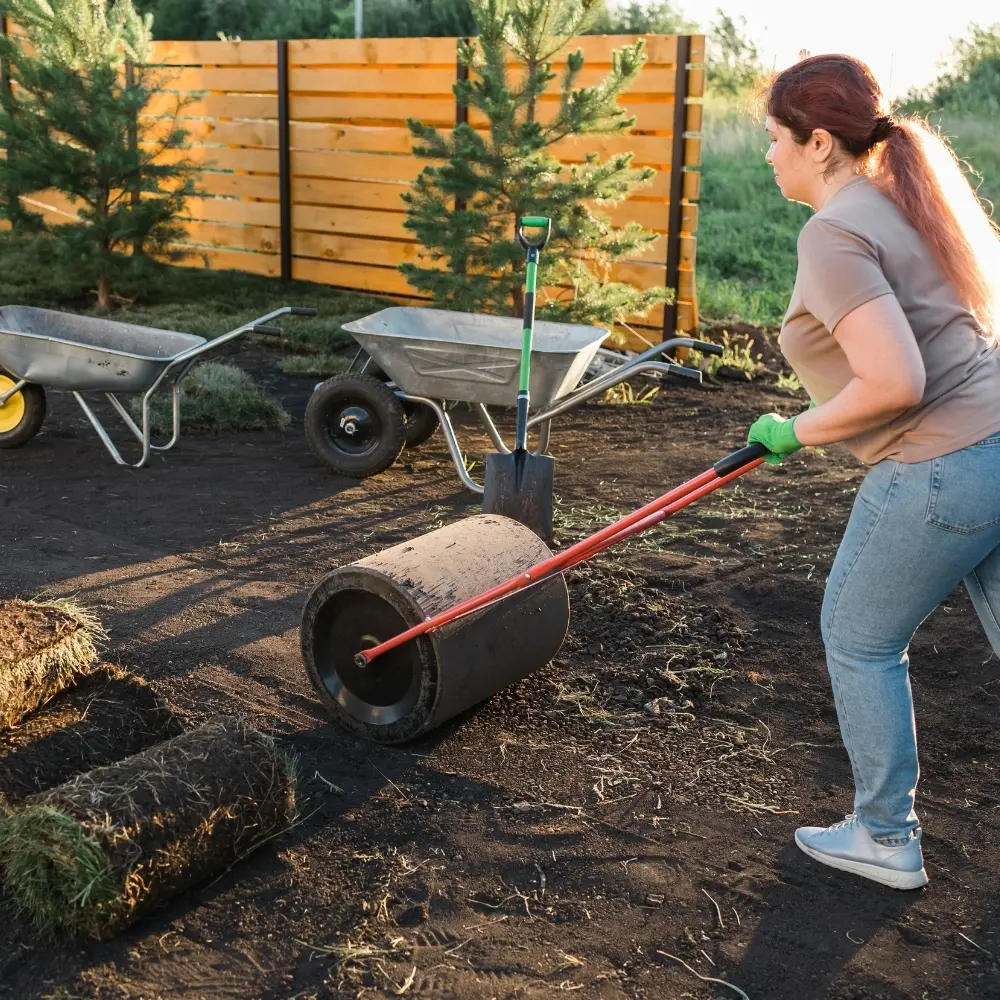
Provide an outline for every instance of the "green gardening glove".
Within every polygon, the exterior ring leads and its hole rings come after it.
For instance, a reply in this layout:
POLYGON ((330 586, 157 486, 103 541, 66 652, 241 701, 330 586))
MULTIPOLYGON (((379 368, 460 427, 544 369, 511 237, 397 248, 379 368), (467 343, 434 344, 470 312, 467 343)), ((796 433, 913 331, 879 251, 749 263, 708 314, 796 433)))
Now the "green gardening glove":
POLYGON ((767 463, 776 465, 781 463, 782 459, 803 448, 794 431, 795 418, 788 419, 774 413, 768 413, 758 418, 751 427, 748 434, 748 444, 762 444, 771 454, 764 459, 767 463))

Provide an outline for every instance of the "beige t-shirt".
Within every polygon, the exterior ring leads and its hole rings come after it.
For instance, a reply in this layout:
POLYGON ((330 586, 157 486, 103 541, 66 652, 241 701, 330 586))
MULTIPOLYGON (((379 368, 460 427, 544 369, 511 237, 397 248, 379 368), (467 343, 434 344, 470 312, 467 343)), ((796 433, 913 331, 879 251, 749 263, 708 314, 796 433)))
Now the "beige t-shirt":
POLYGON ((896 295, 916 339, 926 370, 926 386, 922 401, 887 424, 844 443, 859 460, 870 465, 888 458, 911 464, 937 458, 976 443, 1000 430, 1000 348, 984 339, 971 313, 964 307, 926 244, 891 200, 881 193, 866 177, 851 180, 805 224, 798 238, 798 273, 779 339, 780 349, 817 405, 829 401, 855 377, 845 354, 832 334, 839 322, 852 311, 878 296, 896 295))

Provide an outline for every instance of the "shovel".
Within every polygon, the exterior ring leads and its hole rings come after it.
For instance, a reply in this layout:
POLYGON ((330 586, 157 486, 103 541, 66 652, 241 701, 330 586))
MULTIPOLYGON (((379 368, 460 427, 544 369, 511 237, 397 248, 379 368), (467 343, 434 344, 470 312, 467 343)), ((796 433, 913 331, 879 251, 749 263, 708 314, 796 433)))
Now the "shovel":
POLYGON ((511 454, 491 454, 487 456, 484 494, 482 508, 484 513, 499 514, 513 519, 530 528, 545 541, 550 541, 553 535, 553 478, 554 462, 551 457, 531 454, 527 448, 530 372, 537 279, 537 268, 540 252, 548 242, 551 234, 551 221, 548 217, 528 217, 518 219, 517 239, 527 252, 522 347, 517 411, 515 448, 511 454), (540 235, 529 239, 525 229, 541 231, 540 235))

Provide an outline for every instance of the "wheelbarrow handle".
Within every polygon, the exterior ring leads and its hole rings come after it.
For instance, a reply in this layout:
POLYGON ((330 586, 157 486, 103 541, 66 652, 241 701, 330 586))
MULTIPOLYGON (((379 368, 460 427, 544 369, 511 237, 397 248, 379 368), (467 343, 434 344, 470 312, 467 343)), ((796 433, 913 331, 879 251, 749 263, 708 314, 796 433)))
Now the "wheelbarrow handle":
POLYGON ((279 337, 283 335, 283 331, 280 327, 266 324, 256 324, 252 327, 251 332, 256 335, 277 336, 279 337))
POLYGON ((311 307, 294 307, 290 307, 290 315, 308 317, 314 317, 318 315, 318 309, 311 307))
POLYGON ((551 237, 552 222, 549 217, 525 216, 518 219, 517 238, 519 243, 525 250, 533 248, 539 250, 544 249, 551 237), (545 230, 540 238, 529 239, 525 232, 526 229, 536 229, 545 230))

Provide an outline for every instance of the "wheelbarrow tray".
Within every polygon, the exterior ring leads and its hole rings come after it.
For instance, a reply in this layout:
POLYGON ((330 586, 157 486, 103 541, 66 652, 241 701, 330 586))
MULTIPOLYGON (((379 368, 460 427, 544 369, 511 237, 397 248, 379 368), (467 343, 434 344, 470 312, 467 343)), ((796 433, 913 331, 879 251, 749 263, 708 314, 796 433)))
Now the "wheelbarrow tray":
POLYGON ((186 351, 206 343, 206 339, 193 335, 31 307, 5 306, 0 309, 0 365, 16 377, 52 389, 80 392, 88 391, 134 393, 147 391, 171 362, 186 351))
MULTIPOLYGON (((390 307, 343 326, 402 391, 415 396, 508 407, 514 405, 520 367, 521 319, 417 307, 390 307)), ((590 326, 540 321, 535 324, 530 390, 533 407, 546 407, 578 386, 609 331, 590 326)))

